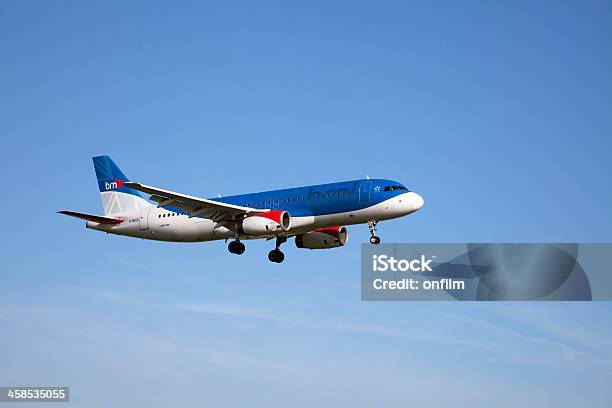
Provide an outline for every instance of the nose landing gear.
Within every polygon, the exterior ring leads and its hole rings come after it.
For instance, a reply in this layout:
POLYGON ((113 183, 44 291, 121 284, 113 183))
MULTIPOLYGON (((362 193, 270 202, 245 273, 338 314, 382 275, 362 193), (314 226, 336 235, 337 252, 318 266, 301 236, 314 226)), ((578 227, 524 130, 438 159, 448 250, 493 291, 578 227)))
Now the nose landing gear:
POLYGON ((228 248, 229 252, 235 254, 240 255, 244 253, 245 251, 245 245, 237 239, 235 240, 230 242, 228 246, 228 248))
POLYGON ((279 263, 283 262, 284 258, 285 258, 284 254, 280 249, 280 245, 288 240, 287 239, 286 237, 277 237, 276 240, 276 246, 274 250, 270 251, 268 255, 268 259, 272 262, 279 263))
POLYGON ((371 234, 370 241, 371 244, 376 245, 380 244, 381 240, 376 234, 377 228, 376 230, 377 221, 369 221, 368 224, 369 229, 371 234))

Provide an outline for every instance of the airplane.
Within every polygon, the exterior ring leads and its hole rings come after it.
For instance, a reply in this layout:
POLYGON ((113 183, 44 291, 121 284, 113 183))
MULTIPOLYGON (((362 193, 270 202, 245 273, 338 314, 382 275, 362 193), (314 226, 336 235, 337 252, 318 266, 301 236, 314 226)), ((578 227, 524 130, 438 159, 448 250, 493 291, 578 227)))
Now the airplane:
POLYGON ((375 245, 380 244, 380 237, 376 234, 378 222, 411 214, 423 207, 424 199, 397 181, 371 178, 208 199, 188 195, 130 181, 108 155, 92 157, 105 216, 63 210, 58 213, 86 220, 86 228, 113 234, 152 240, 175 242, 200 242, 216 240, 229 240, 228 252, 239 255, 245 252, 244 240, 261 239, 276 240, 275 248, 269 252, 268 258, 271 262, 282 263, 285 257, 279 246, 294 236, 297 248, 316 249, 326 249, 344 246, 349 238, 345 225, 363 224, 367 223, 371 234, 370 242, 375 245), (149 202, 142 194, 148 195, 149 202))

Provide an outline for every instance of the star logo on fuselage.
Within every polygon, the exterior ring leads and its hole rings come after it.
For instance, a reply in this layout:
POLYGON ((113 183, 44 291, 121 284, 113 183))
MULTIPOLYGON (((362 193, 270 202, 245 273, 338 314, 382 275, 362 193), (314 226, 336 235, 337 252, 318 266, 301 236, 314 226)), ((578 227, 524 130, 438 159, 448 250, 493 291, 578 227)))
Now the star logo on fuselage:
POLYGON ((376 186, 374 189, 376 192, 380 192, 381 189, 380 186, 376 186))

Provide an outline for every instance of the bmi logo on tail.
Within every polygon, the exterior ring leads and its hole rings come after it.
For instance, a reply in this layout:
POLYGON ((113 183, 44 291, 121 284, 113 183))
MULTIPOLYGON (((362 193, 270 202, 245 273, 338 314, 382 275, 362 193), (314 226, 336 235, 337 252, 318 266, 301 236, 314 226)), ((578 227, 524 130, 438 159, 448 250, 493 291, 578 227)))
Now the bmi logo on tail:
POLYGON ((116 178, 114 180, 116 181, 112 182, 105 182, 105 189, 108 190, 115 190, 121 188, 122 185, 126 183, 116 178))

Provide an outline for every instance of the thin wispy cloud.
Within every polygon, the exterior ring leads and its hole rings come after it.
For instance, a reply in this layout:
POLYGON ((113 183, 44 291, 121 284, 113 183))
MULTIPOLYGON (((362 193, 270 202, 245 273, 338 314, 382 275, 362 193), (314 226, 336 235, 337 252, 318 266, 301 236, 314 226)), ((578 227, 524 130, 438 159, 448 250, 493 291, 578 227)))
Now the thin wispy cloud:
POLYGON ((498 313, 515 322, 527 327, 533 327, 554 336, 590 349, 602 351, 612 354, 612 343, 609 342, 606 336, 606 329, 609 333, 609 328, 612 323, 612 317, 607 320, 600 321, 598 325, 590 328, 585 326, 580 319, 570 319, 567 314, 580 315, 581 308, 592 305, 580 304, 572 306, 565 304, 563 308, 556 307, 552 308, 548 305, 540 306, 536 304, 530 304, 528 305, 517 305, 511 309, 505 308, 498 311, 498 313))
POLYGON ((410 341, 428 343, 441 343, 459 345, 491 351, 499 348, 493 343, 464 339, 457 337, 447 338, 431 335, 422 335, 409 330, 381 325, 361 324, 347 321, 293 316, 283 316, 255 308, 233 305, 227 305, 200 303, 179 303, 175 304, 178 310, 195 313, 247 319, 268 320, 299 328, 310 329, 330 330, 343 332, 369 334, 379 336, 388 336, 404 338, 410 341))
POLYGON ((155 269, 147 266, 147 265, 120 257, 112 257, 113 261, 125 267, 126 267, 142 272, 149 272, 155 269))
MULTIPOLYGON (((518 358, 512 358, 513 362, 528 361, 532 364, 554 362, 558 365, 564 360, 590 365, 594 365, 612 368, 612 349, 600 350, 602 355, 596 355, 586 348, 578 348, 573 341, 563 341, 563 339, 555 339, 555 334, 559 334, 557 330, 550 330, 550 325, 543 323, 538 326, 536 321, 529 319, 519 319, 528 322, 542 334, 535 334, 529 331, 520 329, 507 323, 503 325, 502 321, 489 320, 457 313, 435 311, 434 313, 455 320, 464 322, 473 327, 478 327, 485 333, 491 334, 495 333, 507 339, 515 339, 508 343, 510 348, 512 344, 522 343, 528 345, 538 345, 550 352, 555 351, 553 358, 549 359, 541 354, 537 354, 529 360, 518 358)), ((530 316, 528 309, 520 308, 511 314, 507 311, 502 314, 514 318, 518 316, 530 316)), ((537 304, 532 306, 537 309, 537 304)), ((496 306, 495 310, 499 310, 496 306)))
MULTIPOLYGON (((394 326, 337 319, 329 319, 297 312, 282 314, 252 306, 235 303, 216 303, 147 298, 145 303, 152 307, 162 309, 173 309, 184 313, 208 315, 226 319, 259 320, 272 322, 282 325, 307 330, 322 330, 378 336, 400 338, 416 343, 435 344, 466 347, 478 352, 489 353, 491 360, 530 365, 561 365, 563 361, 582 366, 612 367, 612 356, 604 350, 603 355, 596 355, 588 350, 552 337, 523 331, 506 323, 502 319, 498 321, 474 317, 463 314, 421 308, 420 312, 432 321, 439 320, 430 330, 411 330, 400 325, 394 326), (536 347, 541 351, 527 358, 523 357, 524 350, 536 347), (462 332, 473 333, 475 329, 483 335, 476 338, 472 336, 463 336, 462 332), (463 331, 454 331, 458 323, 463 327, 463 331)), ((111 301, 133 303, 138 296, 128 295, 113 291, 102 291, 99 295, 111 301)), ((540 329, 545 332, 546 327, 542 325, 540 329)))
POLYGON ((257 319, 270 320, 287 323, 291 323, 291 320, 282 317, 269 312, 252 308, 236 305, 211 304, 179 302, 175 304, 176 309, 181 311, 214 315, 253 319, 257 319))

